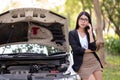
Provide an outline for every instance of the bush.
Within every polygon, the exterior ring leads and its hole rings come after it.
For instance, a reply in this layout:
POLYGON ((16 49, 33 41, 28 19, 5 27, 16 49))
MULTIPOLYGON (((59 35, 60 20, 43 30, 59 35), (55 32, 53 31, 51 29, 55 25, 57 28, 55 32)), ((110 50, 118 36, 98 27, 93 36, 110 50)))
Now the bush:
POLYGON ((105 39, 105 46, 107 53, 113 54, 117 55, 116 54, 120 55, 120 38, 118 37, 107 36, 105 39))

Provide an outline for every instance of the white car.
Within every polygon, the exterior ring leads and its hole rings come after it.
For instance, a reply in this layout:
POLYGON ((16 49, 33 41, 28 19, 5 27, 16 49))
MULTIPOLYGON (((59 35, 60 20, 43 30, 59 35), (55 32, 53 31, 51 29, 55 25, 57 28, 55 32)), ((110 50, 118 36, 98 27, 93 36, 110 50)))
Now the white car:
POLYGON ((69 53, 68 34, 68 22, 67 18, 48 10, 36 8, 18 8, 20 9, 16 9, 10 10, 1 14, 0 15, 0 64, 0 80, 80 80, 80 79, 77 74, 73 72, 71 66, 72 62, 69 61, 72 60, 72 59, 69 53))

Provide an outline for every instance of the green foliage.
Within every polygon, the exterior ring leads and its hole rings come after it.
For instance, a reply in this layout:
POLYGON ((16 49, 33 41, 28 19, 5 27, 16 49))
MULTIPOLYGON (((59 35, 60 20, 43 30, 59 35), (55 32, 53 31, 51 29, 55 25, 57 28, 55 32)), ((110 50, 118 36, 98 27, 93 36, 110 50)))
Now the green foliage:
POLYGON ((113 24, 115 25, 111 27, 114 27, 116 35, 117 34, 120 38, 120 0, 103 0, 105 1, 101 1, 101 8, 104 16, 105 14, 109 20, 112 24, 113 24))
POLYGON ((107 64, 104 68, 103 75, 103 80, 119 80, 120 78, 120 56, 111 55, 107 55, 106 58, 107 64))
POLYGON ((120 74, 119 70, 120 72, 120 67, 105 67, 104 70, 103 76, 103 80, 119 80, 120 78, 120 74))
POLYGON ((110 54, 116 54, 114 55, 119 54, 120 56, 120 38, 119 37, 115 37, 109 36, 105 38, 105 45, 106 51, 110 54))
POLYGON ((65 7, 65 11, 69 13, 73 14, 77 12, 78 14, 82 9, 82 5, 80 1, 81 0, 66 0, 65 7))
POLYGON ((82 4, 83 10, 92 9, 93 7, 92 0, 80 0, 82 4))
POLYGON ((76 23, 76 19, 78 15, 82 10, 82 5, 80 0, 66 0, 65 7, 64 5, 65 11, 66 13, 67 11, 67 15, 69 20, 70 25, 69 23, 70 27, 69 28, 70 30, 74 28, 76 23))

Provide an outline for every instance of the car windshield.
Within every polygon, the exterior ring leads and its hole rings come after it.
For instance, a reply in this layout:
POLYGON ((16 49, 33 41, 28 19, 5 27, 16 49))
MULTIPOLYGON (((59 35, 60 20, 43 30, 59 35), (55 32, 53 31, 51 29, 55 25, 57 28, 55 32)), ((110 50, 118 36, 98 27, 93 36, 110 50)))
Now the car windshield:
POLYGON ((54 53, 58 53, 63 51, 59 49, 52 46, 41 45, 37 44, 18 44, 16 45, 12 45, 1 47, 0 48, 0 54, 8 54, 21 53, 35 53, 49 55, 54 53))

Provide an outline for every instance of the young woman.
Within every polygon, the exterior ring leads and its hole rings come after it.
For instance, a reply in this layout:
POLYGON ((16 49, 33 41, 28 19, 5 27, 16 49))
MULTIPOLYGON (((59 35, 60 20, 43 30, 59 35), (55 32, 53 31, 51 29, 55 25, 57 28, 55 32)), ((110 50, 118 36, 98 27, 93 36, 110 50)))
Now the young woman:
POLYGON ((73 30, 69 32, 69 42, 71 46, 73 54, 73 57, 74 63, 72 67, 74 71, 78 73, 82 79, 83 80, 88 80, 90 76, 90 75, 94 75, 95 79, 96 80, 102 80, 102 69, 103 67, 99 59, 99 58, 95 52, 96 50, 96 45, 95 38, 93 33, 92 22, 91 24, 91 19, 90 15, 86 12, 81 12, 78 17, 76 23, 76 28, 73 30))

